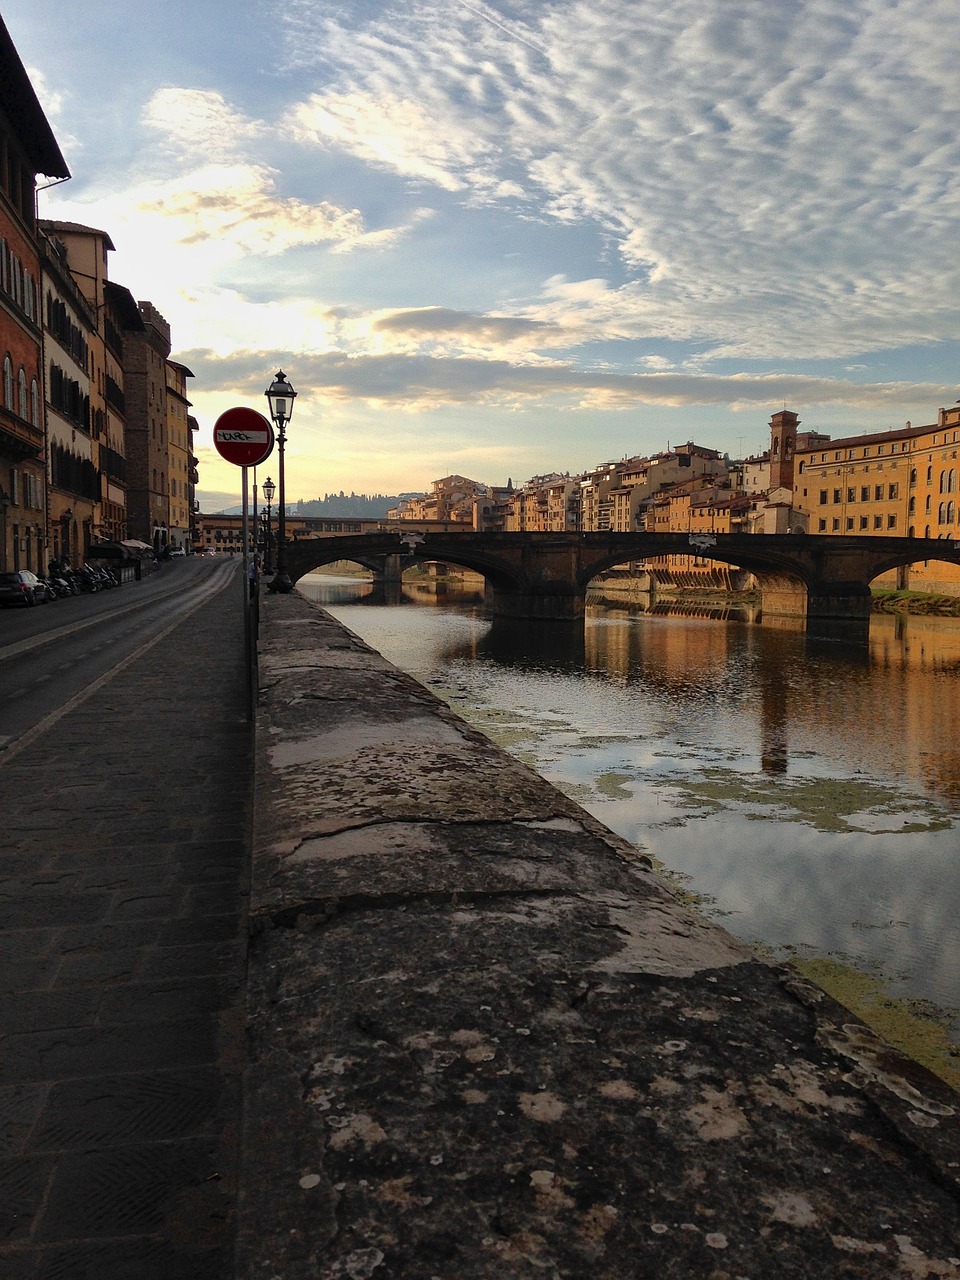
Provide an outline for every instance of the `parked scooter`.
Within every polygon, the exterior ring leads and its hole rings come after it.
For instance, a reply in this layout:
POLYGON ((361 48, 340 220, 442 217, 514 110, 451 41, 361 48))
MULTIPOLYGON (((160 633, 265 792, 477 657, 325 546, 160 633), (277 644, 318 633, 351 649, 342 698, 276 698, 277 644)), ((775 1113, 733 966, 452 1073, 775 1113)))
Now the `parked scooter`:
POLYGON ((76 576, 78 580, 81 591, 92 593, 98 592, 101 588, 101 581, 99 575, 90 565, 85 563, 76 572, 76 576))
POLYGON ((69 580, 63 570, 48 573, 48 580, 53 587, 58 597, 63 598, 79 593, 79 586, 75 587, 73 583, 69 580))
POLYGON ((41 574, 37 574, 38 581, 44 589, 46 602, 57 600, 59 595, 52 581, 45 575, 41 574))

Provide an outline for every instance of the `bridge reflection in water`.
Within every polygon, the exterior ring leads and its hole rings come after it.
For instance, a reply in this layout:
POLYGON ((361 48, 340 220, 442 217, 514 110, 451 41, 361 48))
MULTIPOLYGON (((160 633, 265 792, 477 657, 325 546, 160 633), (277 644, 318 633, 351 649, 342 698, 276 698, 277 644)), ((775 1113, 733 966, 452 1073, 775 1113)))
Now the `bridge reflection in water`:
POLYGON ((288 543, 286 561, 292 580, 339 559, 377 566, 378 576, 398 581, 405 562, 434 561, 466 568, 484 576, 489 607, 498 615, 527 618, 578 619, 583 616, 589 583, 614 565, 672 556, 695 554, 749 571, 759 583, 763 615, 814 619, 866 619, 870 611, 870 582, 883 572, 926 559, 960 564, 960 542, 903 538, 794 535, 603 533, 563 534, 489 533, 431 533, 422 535, 385 531, 358 535, 333 535, 288 543))

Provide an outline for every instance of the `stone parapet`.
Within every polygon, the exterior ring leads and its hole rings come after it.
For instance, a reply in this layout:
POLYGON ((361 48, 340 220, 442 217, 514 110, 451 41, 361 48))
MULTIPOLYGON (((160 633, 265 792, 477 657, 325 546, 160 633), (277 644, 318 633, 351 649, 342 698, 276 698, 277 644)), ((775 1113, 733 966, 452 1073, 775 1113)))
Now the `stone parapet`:
POLYGON ((923 1277, 960 1275, 957 1098, 807 983, 758 959, 718 926, 679 905, 641 855, 315 606, 292 593, 262 599, 246 1087, 238 1274, 243 1280, 544 1278, 923 1277))

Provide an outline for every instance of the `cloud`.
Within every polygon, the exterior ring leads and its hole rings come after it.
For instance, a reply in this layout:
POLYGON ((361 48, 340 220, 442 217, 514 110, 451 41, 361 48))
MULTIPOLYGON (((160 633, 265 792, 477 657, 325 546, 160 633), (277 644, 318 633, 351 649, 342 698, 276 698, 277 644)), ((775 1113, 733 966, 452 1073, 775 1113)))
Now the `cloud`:
POLYGON ((315 140, 464 197, 523 192, 528 215, 596 229, 611 239, 624 277, 612 297, 580 312, 600 333, 651 334, 703 341, 715 357, 823 357, 960 334, 954 229, 960 208, 960 137, 955 128, 957 97, 943 32, 950 28, 952 8, 946 0, 907 0, 895 6, 872 0, 853 9, 843 0, 775 6, 755 0, 740 6, 679 0, 666 10, 655 0, 599 5, 577 0, 548 6, 514 3, 509 19, 488 5, 426 3, 336 19, 299 5, 290 16, 298 59, 336 65, 328 85, 300 108, 299 119, 313 122, 315 140))
MULTIPOLYGON (((639 405, 680 406, 724 405, 734 410, 766 408, 784 402, 805 406, 841 405, 862 410, 894 410, 919 403, 940 404, 952 401, 955 389, 941 384, 919 383, 857 384, 845 380, 794 374, 712 376, 677 373, 624 373, 580 369, 568 364, 523 366, 505 361, 396 355, 345 355, 336 351, 298 357, 298 380, 317 399, 343 402, 360 401, 407 410, 451 405, 482 404, 505 407, 551 403, 559 407, 600 410, 636 409, 639 405)), ((195 371, 209 390, 242 386, 252 368, 260 379, 269 359, 264 353, 244 352, 221 358, 205 349, 182 352, 180 358, 195 371)))
MULTIPOLYGON (((452 336, 461 342, 488 346, 509 345, 517 341, 525 346, 538 345, 551 336, 558 336, 556 328, 542 321, 506 316, 477 315, 440 306, 392 312, 375 319, 371 327, 376 332, 432 339, 452 336)), ((563 334, 563 341, 569 341, 569 335, 563 334)))

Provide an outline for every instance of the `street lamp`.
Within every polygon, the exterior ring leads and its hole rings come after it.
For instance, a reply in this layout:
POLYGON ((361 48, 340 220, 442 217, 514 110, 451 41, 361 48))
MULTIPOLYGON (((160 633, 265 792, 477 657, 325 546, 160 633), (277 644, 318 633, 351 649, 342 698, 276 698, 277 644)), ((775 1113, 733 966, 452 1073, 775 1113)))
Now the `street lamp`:
POLYGON ((277 553, 276 576, 269 585, 270 591, 290 592, 293 584, 286 570, 285 555, 285 476, 284 463, 285 429, 292 415, 294 401, 297 394, 281 369, 265 392, 268 400, 270 415, 277 429, 277 440, 279 455, 278 549, 277 553))
POLYGON ((268 475, 262 486, 262 494, 267 506, 266 521, 265 554, 264 572, 268 573, 272 571, 271 556, 271 535, 272 531, 271 518, 271 507, 276 491, 276 486, 268 475))

